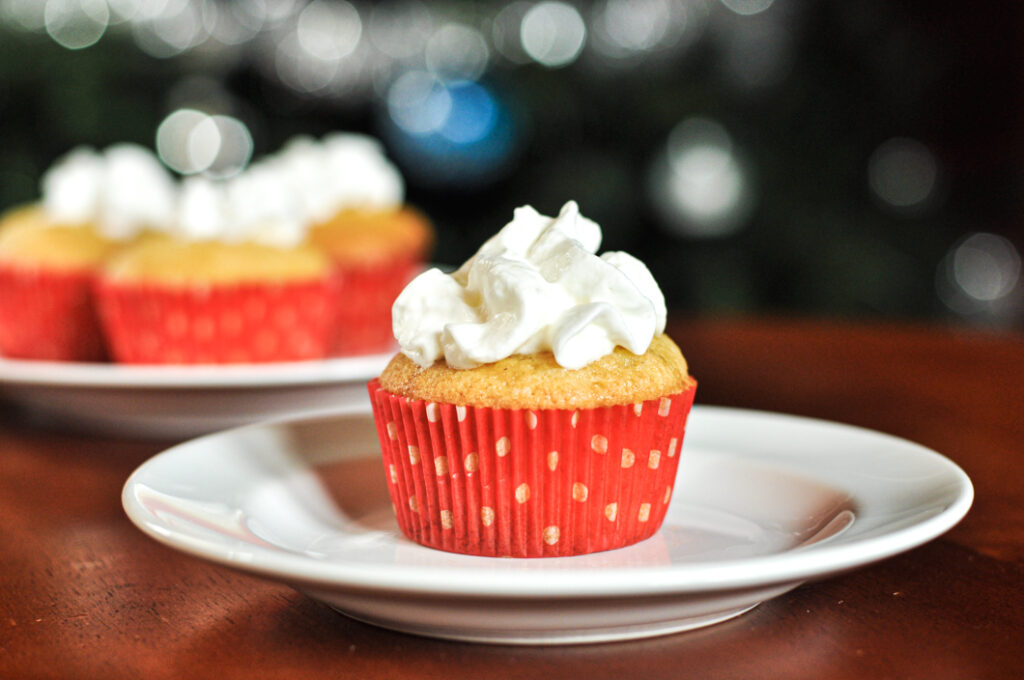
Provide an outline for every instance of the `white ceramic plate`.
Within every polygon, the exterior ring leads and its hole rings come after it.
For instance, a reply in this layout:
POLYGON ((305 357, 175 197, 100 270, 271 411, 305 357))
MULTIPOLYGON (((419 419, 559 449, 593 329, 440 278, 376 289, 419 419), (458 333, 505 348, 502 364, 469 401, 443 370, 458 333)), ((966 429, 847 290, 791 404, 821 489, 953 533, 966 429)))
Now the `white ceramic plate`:
POLYGON ((398 533, 384 483, 372 421, 366 413, 243 428, 181 444, 148 461, 131 476, 123 491, 123 505, 134 523, 153 538, 194 556, 289 584, 352 617, 392 629, 436 637, 487 642, 529 644, 582 643, 653 636, 698 627, 731 618, 810 579, 818 579, 889 557, 933 539, 957 523, 969 509, 974 491, 967 476, 952 462, 921 446, 875 432, 827 422, 749 411, 698 407, 692 412, 674 495, 663 527, 653 538, 624 549, 571 558, 501 559, 453 555, 415 545, 398 533))
POLYGON ((365 382, 380 373, 393 353, 337 359, 271 364, 184 366, 144 366, 19 360, 0 358, 0 394, 44 417, 76 428, 115 434, 181 439, 259 421, 365 406, 368 402, 365 382))

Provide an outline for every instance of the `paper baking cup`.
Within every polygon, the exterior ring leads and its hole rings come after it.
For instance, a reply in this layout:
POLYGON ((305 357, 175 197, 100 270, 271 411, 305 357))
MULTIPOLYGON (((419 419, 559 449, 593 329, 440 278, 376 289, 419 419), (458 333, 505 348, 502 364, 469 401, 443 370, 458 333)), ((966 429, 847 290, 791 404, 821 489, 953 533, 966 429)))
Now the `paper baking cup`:
POLYGON ((105 350, 92 298, 93 272, 79 270, 64 272, 9 264, 0 264, 0 352, 7 357, 63 361, 96 361, 104 358, 105 350))
POLYGON ((113 357, 117 362, 166 364, 257 363, 318 359, 327 356, 332 318, 332 285, 325 280, 277 284, 245 284, 187 288, 156 285, 126 284, 102 281, 97 286, 97 299, 101 322, 113 357))
POLYGON ((502 557, 549 557, 577 555, 623 547, 650 537, 661 527, 671 496, 687 419, 696 389, 635 404, 579 410, 536 410, 496 409, 412 400, 383 390, 376 379, 368 383, 388 486, 399 525, 404 534, 421 545, 456 553, 502 557))
POLYGON ((331 354, 341 356, 387 352, 394 348, 394 340, 391 311, 394 301, 404 288, 423 268, 423 262, 415 259, 402 259, 378 265, 355 267, 348 265, 338 265, 336 271, 338 295, 336 299, 334 333, 331 354))

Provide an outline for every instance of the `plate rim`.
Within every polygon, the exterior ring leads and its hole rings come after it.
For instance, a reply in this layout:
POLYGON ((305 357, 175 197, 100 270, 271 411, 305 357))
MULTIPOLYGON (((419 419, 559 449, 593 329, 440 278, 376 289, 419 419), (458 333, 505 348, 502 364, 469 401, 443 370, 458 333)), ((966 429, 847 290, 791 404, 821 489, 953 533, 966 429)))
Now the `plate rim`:
MULTIPOLYGON (((176 538, 135 501, 133 492, 148 467, 201 440, 229 436, 252 429, 294 426, 335 417, 368 416, 368 403, 361 408, 336 414, 284 419, 270 423, 260 423, 211 434, 178 444, 145 461, 129 476, 122 489, 122 505, 131 522, 146 535, 178 551, 243 572, 281 582, 336 592, 364 592, 369 589, 387 593, 465 598, 559 599, 679 595, 731 591, 805 582, 860 568, 918 547, 950 530, 969 512, 975 494, 971 480, 958 465, 938 452, 906 439, 867 428, 822 419, 758 410, 696 404, 690 417, 756 417, 784 420, 795 426, 824 426, 841 431, 861 433, 926 456, 932 463, 941 466, 955 485, 955 497, 943 510, 917 523, 846 544, 836 541, 800 546, 778 553, 726 561, 696 563, 688 565, 630 566, 608 568, 609 573, 628 574, 630 578, 606 579, 579 579, 577 569, 501 572, 497 578, 480 579, 480 566, 415 566, 328 562, 303 555, 255 548, 244 558, 211 542, 188 537, 176 538), (542 583, 524 590, 510 574, 542 583), (417 572, 414 585, 405 578, 413 568, 417 572), (537 573, 546 573, 545 579, 530 579, 537 573)), ((461 556, 473 560, 501 559, 461 556)))
POLYGON ((195 389, 329 384, 369 379, 381 371, 395 353, 390 351, 385 353, 290 362, 238 364, 198 365, 136 365, 96 362, 69 362, 17 359, 0 356, 0 386, 126 389, 134 390, 195 389))

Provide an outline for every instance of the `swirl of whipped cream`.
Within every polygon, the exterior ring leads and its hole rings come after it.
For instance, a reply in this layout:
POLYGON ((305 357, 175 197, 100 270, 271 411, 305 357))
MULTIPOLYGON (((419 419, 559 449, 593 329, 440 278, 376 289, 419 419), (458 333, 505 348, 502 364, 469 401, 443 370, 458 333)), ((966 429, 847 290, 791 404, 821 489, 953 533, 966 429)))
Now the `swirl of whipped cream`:
POLYGON ((425 368, 443 357, 449 366, 462 370, 515 355, 551 350, 558 364, 569 369, 580 368, 621 346, 638 355, 646 351, 655 335, 665 330, 666 310, 663 294, 645 265, 623 251, 596 255, 601 239, 600 226, 580 215, 577 203, 569 201, 555 218, 543 216, 530 206, 516 209, 512 220, 451 276, 432 268, 412 281, 393 305, 393 328, 402 353, 425 368))
POLYGON ((45 212, 55 221, 74 223, 92 223, 103 235, 115 240, 129 239, 145 228, 166 229, 172 215, 176 192, 174 181, 155 156, 144 147, 128 144, 118 144, 108 148, 102 153, 83 147, 74 150, 58 160, 42 178, 42 204, 45 212))
POLYGON ((380 144, 372 138, 354 134, 335 133, 327 136, 319 142, 309 137, 299 136, 290 140, 280 152, 267 160, 281 175, 283 181, 295 194, 305 214, 314 222, 325 221, 342 209, 389 210, 401 205, 404 199, 404 184, 400 173, 387 159, 380 144))
POLYGON ((228 181, 214 181, 200 177, 188 177, 182 182, 176 219, 171 230, 178 237, 187 240, 216 240, 228 243, 253 242, 283 248, 296 247, 305 237, 308 225, 302 218, 294 196, 281 183, 276 173, 263 166, 255 165, 228 181))

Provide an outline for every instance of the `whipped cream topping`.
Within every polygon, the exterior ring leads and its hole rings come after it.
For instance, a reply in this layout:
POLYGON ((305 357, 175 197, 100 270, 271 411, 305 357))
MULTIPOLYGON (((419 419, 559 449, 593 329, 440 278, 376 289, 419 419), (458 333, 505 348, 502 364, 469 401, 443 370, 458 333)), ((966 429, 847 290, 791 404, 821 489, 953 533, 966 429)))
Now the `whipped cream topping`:
POLYGON ((165 229, 173 215, 176 191, 173 179, 153 154, 143 147, 129 144, 118 144, 108 148, 102 153, 83 147, 73 150, 59 160, 42 178, 42 206, 53 221, 73 223, 92 223, 103 235, 116 240, 129 239, 145 228, 165 229))
POLYGON ((581 368, 621 346, 638 355, 646 351, 655 335, 664 331, 666 316, 664 296, 644 263, 621 251, 596 255, 601 241, 601 227, 580 215, 577 203, 569 201, 555 218, 544 216, 529 206, 516 209, 513 220, 482 246, 478 252, 450 276, 434 268, 413 279, 393 305, 393 329, 403 354, 424 368, 443 358, 453 368, 468 369, 518 354, 552 351, 558 364, 569 369, 581 368))
POLYGON ((227 180, 210 180, 197 175, 176 183, 154 154, 140 146, 124 144, 112 146, 102 153, 82 147, 66 155, 45 174, 42 183, 42 206, 54 221, 91 224, 112 239, 129 239, 145 228, 161 230, 189 240, 253 241, 280 247, 293 247, 303 240, 309 227, 345 209, 392 210, 404 203, 404 184, 398 169, 388 161, 379 142, 364 135, 335 133, 318 140, 308 137, 295 137, 283 149, 227 180))
POLYGON ((295 137, 280 152, 266 161, 282 178, 295 194, 305 215, 313 222, 325 221, 339 211, 346 209, 390 210, 400 206, 404 200, 404 183, 398 169, 387 160, 380 144, 372 138, 360 135, 336 133, 325 137, 320 142, 308 137, 295 137))
POLYGON ((189 177, 182 182, 177 213, 171 232, 178 237, 187 240, 217 240, 229 243, 252 242, 283 248, 298 246, 305 237, 307 225, 301 218, 293 197, 281 184, 275 174, 261 169, 252 169, 226 182, 214 181, 199 177, 189 177))

